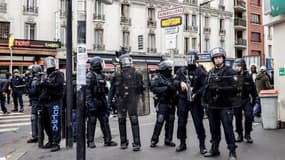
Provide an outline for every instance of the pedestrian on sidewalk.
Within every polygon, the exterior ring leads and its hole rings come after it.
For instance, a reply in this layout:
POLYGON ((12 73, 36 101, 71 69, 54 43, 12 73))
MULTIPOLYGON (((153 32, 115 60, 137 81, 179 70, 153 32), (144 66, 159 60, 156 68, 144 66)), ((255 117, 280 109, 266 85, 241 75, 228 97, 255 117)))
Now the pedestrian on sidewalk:
POLYGON ((7 92, 8 90, 9 82, 7 78, 5 73, 0 73, 0 97, 1 109, 4 115, 8 114, 9 113, 6 106, 6 101, 5 103, 6 99, 7 92))

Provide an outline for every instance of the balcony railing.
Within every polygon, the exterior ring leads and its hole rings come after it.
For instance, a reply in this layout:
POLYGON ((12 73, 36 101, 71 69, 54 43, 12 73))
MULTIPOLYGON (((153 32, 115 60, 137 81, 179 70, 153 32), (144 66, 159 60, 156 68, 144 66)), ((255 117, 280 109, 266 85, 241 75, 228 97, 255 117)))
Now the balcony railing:
POLYGON ((235 0, 234 3, 235 1, 234 6, 235 8, 240 9, 246 9, 246 2, 242 0, 235 0))
POLYGON ((122 16, 120 22, 121 25, 129 25, 130 27, 131 23, 131 19, 127 17, 122 16))
POLYGON ((98 20, 105 21, 105 15, 103 14, 93 14, 93 20, 98 20))
POLYGON ((244 46, 248 45, 247 44, 247 40, 245 39, 240 38, 235 41, 235 45, 244 46))
POLYGON ((98 50, 102 51, 105 50, 105 45, 103 44, 93 44, 93 46, 94 50, 98 50))
POLYGON ((36 14, 37 16, 38 12, 38 7, 35 7, 23 6, 23 13, 26 14, 36 14))
POLYGON ((155 48, 147 48, 147 52, 150 53, 157 53, 157 49, 155 48))
POLYGON ((150 20, 148 20, 147 23, 147 27, 150 28, 156 28, 157 24, 156 21, 150 20))
POLYGON ((198 26, 191 26, 191 32, 198 32, 198 26))
POLYGON ((225 29, 220 29, 219 32, 220 37, 221 36, 225 36, 226 32, 225 29))
POLYGON ((272 40, 272 35, 267 35, 267 39, 270 40, 272 40))
POLYGON ((246 27, 246 20, 241 18, 235 18, 234 20, 234 24, 235 26, 239 26, 246 27))
POLYGON ((7 3, 2 3, 4 2, 0 3, 0 12, 3 13, 7 13, 7 3))
POLYGON ((61 9, 60 10, 60 15, 61 17, 65 17, 66 15, 66 11, 61 9))

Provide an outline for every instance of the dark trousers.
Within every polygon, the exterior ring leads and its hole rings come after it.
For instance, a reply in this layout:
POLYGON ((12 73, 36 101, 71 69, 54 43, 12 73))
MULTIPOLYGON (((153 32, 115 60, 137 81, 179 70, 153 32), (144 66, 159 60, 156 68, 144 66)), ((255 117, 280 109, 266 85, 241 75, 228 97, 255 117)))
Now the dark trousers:
POLYGON ((46 131, 48 138, 49 142, 50 142, 53 144, 59 144, 61 139, 61 135, 60 132, 61 128, 60 123, 60 107, 59 102, 55 102, 48 105, 45 105, 43 108, 43 114, 42 112, 43 117, 42 118, 44 126, 44 130, 46 131))
POLYGON ((15 111, 16 110, 18 110, 18 100, 21 108, 22 110, 24 106, 23 103, 23 98, 22 97, 23 93, 20 91, 13 91, 12 94, 14 106, 15 111))
POLYGON ((186 128, 188 117, 188 111, 190 110, 195 128, 197 136, 200 142, 205 140, 206 134, 205 136, 205 131, 203 123, 203 117, 204 113, 203 106, 198 104, 194 102, 190 102, 185 99, 179 99, 178 108, 178 113, 177 111, 178 117, 178 128, 177 135, 178 139, 185 140, 187 137, 187 133, 186 128))
POLYGON ((210 127, 211 137, 211 143, 214 144, 219 145, 221 138, 221 128, 220 130, 221 123, 222 123, 224 130, 225 137, 227 145, 229 150, 234 151, 236 147, 235 143, 235 139, 234 135, 232 122, 233 120, 233 109, 208 109, 208 115, 210 127))
POLYGON ((31 110, 31 125, 32 137, 34 138, 38 138, 38 116, 39 102, 36 100, 31 100, 32 107, 31 110))
POLYGON ((6 97, 2 95, 2 93, 0 93, 1 95, 0 95, 1 109, 3 113, 6 113, 7 111, 6 104, 5 103, 6 97))
POLYGON ((251 104, 249 99, 245 101, 244 102, 240 108, 235 108, 235 113, 236 131, 239 135, 243 135, 243 124, 242 126, 243 116, 242 111, 244 111, 245 121, 244 123, 245 135, 249 135, 252 130, 253 114, 253 108, 251 104))

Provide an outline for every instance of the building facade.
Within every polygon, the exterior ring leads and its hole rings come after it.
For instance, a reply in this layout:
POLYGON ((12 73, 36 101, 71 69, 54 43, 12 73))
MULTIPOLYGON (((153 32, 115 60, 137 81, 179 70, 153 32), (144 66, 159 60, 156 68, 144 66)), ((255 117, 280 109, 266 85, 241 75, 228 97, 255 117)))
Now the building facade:
POLYGON ((25 70, 28 66, 34 63, 42 64, 43 58, 50 55, 55 56, 60 45, 59 41, 56 41, 55 32, 55 14, 57 10, 54 4, 56 4, 56 0, 43 1, 37 0, 24 0, 16 1, 0 0, 0 52, 1 56, 0 61, 0 71, 8 71, 10 66, 11 54, 12 52, 12 64, 13 68, 17 68, 21 70, 25 70), (14 45, 10 50, 8 46, 8 41, 9 35, 13 35, 14 39, 14 45))
MULTIPOLYGON (((279 91, 278 92, 278 119, 283 122, 285 122, 285 85, 284 87, 285 81, 285 73, 284 57, 283 53, 285 53, 284 43, 285 27, 285 6, 283 1, 275 0, 265 0, 264 3, 264 16, 263 23, 266 27, 267 35, 273 37, 267 37, 271 39, 267 41, 265 41, 265 46, 269 46, 271 45, 272 49, 271 54, 265 54, 269 57, 272 57, 274 62, 273 68, 274 74, 274 88, 279 91), (278 10, 271 10, 273 9, 277 9, 278 7, 278 10)), ((268 48, 269 51, 269 47, 268 48)))

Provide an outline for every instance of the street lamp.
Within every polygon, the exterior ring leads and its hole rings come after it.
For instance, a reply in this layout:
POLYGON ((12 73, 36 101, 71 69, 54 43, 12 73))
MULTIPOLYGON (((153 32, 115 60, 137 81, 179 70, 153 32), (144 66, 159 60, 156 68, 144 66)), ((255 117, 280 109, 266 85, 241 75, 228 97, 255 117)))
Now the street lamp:
POLYGON ((208 4, 209 3, 215 0, 207 0, 209 1, 205 1, 199 4, 199 51, 201 54, 201 45, 202 47, 201 40, 201 28, 202 30, 201 23, 201 7, 208 4))

